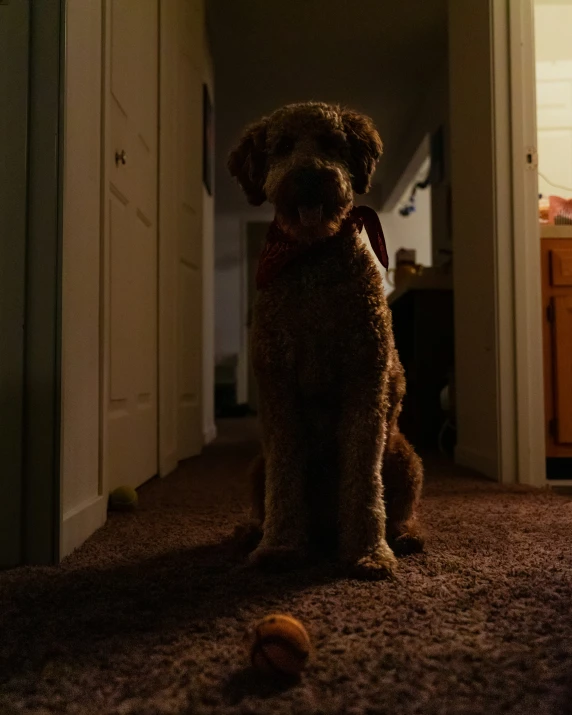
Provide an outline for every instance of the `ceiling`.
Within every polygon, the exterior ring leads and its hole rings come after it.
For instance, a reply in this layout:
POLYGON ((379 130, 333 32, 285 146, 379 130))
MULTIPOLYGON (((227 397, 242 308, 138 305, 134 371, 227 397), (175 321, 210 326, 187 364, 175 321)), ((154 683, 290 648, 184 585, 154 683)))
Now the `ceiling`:
POLYGON ((340 0, 207 0, 207 20, 215 68, 217 211, 229 212, 243 209, 246 205, 244 197, 226 172, 226 158, 245 125, 285 103, 310 99, 343 103, 365 112, 374 118, 384 142, 386 155, 397 145, 424 95, 423 89, 445 61, 447 49, 447 0, 340 0))

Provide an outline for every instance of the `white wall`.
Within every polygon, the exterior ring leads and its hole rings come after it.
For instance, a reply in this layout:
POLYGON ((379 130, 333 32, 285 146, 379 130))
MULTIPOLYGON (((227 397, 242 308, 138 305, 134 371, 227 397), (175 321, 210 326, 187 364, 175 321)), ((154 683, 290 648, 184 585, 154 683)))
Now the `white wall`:
POLYGON ((380 184, 381 204, 373 208, 381 208, 384 216, 393 212, 410 183, 419 163, 430 151, 430 136, 441 127, 444 134, 442 177, 440 182, 431 188, 432 256, 430 265, 439 265, 449 258, 440 252, 452 250, 449 208, 450 174, 449 81, 447 65, 443 65, 426 86, 422 101, 411 122, 405 128, 398 150, 382 158, 375 177, 375 184, 380 184))
POLYGON ((534 20, 535 24, 535 52, 537 61, 568 61, 572 59, 571 25, 572 21, 572 0, 535 0, 534 20))
POLYGON ((393 150, 387 157, 383 157, 376 172, 375 181, 381 183, 382 191, 382 207, 384 211, 391 211, 411 180, 411 176, 408 172, 421 146, 427 137, 448 121, 449 91, 449 82, 446 64, 435 75, 425 88, 422 100, 410 123, 405 126, 402 138, 399 143, 400 151, 393 150))
POLYGON ((539 176, 539 191, 545 196, 554 195, 568 198, 572 196, 572 1, 559 3, 535 0, 535 33, 537 114, 539 170, 543 176, 539 176))
MULTIPOLYGON (((214 377, 215 355, 215 282, 214 277, 215 245, 214 194, 210 197, 203 184, 203 249, 202 253, 203 261, 203 364, 202 368, 203 384, 202 404, 203 408, 203 431, 205 443, 212 441, 216 436, 216 429, 214 415, 214 377)), ((203 81, 207 84, 213 104, 216 108, 213 62, 208 38, 206 32, 203 45, 205 54, 203 81)))
POLYGON ((67 63, 66 78, 64 183, 63 248, 62 383, 62 499, 63 518, 61 556, 66 555, 105 521, 107 501, 102 494, 99 481, 99 306, 100 216, 101 42, 101 0, 69 0, 66 6, 67 42, 66 53, 72 60, 67 63))
MULTIPOLYGON (((408 200, 415 183, 426 178, 430 162, 426 160, 418 172, 416 177, 410 184, 392 211, 379 214, 385 236, 389 257, 389 265, 390 269, 395 267, 395 254, 400 248, 416 249, 416 262, 425 266, 431 266, 433 261, 432 250, 432 230, 431 211, 432 199, 430 186, 425 189, 418 189, 415 198, 416 211, 405 217, 400 215, 399 210, 408 200)), ((393 288, 388 283, 384 270, 383 272, 387 292, 393 288)))

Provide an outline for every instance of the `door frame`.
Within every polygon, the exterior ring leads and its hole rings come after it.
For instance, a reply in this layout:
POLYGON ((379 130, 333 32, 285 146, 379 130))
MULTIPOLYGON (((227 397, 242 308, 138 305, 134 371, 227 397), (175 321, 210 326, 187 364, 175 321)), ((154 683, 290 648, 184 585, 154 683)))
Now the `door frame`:
MULTIPOLYGON (((511 159, 512 197, 512 271, 499 271, 499 293, 504 285, 513 283, 514 329, 514 354, 516 437, 516 463, 519 483, 540 487, 546 486, 546 463, 542 320, 542 301, 540 259, 541 252, 538 207, 535 46, 534 35, 534 0, 508 0, 508 48, 510 75, 510 119, 512 154, 511 159)), ((503 433, 510 433, 511 427, 503 420, 503 433)))
POLYGON ((541 310, 540 233, 538 217, 538 200, 534 27, 534 0, 489 0, 492 19, 493 122, 494 126, 496 261, 496 308, 499 462, 499 481, 541 487, 546 486, 543 359, 541 310))
MULTIPOLYGON (((14 129, 24 127, 20 140, 10 141, 11 152, 5 169, 18 168, 20 180, 16 182, 17 172, 10 175, 14 196, 2 194, 0 201, 12 210, 7 213, 14 241, 7 251, 0 249, 0 268, 11 276, 2 295, 0 322, 6 336, 15 336, 3 349, 10 350, 10 399, 0 402, 0 413, 13 428, 12 433, 4 432, 0 441, 5 471, 0 512, 2 535, 0 542, 0 569, 25 564, 52 564, 60 561, 63 522, 61 453, 62 409, 62 287, 63 189, 65 142, 66 0, 48 0, 33 4, 26 0, 12 0, 0 8, 0 13, 25 12, 27 31, 11 36, 15 47, 9 58, 27 58, 27 81, 19 82, 17 99, 10 103, 11 114, 8 129, 11 138, 14 129)), ((106 494, 101 474, 99 494, 106 494)), ((0 70, 10 72, 12 66, 9 61, 0 70)), ((160 248, 164 239, 159 230, 158 243, 160 248)), ((159 401, 159 423, 164 418, 159 401)), ((109 0, 100 0, 105 12, 109 0)), ((102 37, 104 52, 107 38, 102 37)))
POLYGON ((61 530, 61 397, 63 188, 65 76, 65 0, 52 0, 44 3, 30 3, 30 105, 28 131, 28 214, 26 298, 26 342, 24 422, 24 555, 25 563, 50 564, 59 561, 61 530))
MULTIPOLYGON (((35 3, 17 0, 0 8, 0 13, 28 13, 28 30, 12 38, 15 52, 28 56, 26 92, 21 94, 9 108, 15 111, 8 131, 24 126, 27 134, 24 142, 11 136, 12 159, 20 174, 20 181, 14 181, 15 201, 7 214, 15 231, 10 253, 0 256, 8 261, 2 268, 15 272, 8 286, 8 302, 2 305, 2 327, 13 328, 4 334, 14 342, 11 346, 11 404, 2 402, 0 406, 8 424, 12 425, 14 442, 7 453, 5 490, 0 506, 4 532, 0 544, 0 568, 29 564, 50 564, 58 562, 61 521, 60 485, 61 285, 63 166, 64 13, 65 0, 35 3)), ((9 63, 2 68, 9 71, 14 68, 9 63)))
POLYGON ((0 436, 0 453, 3 466, 3 477, 0 486, 0 569, 20 565, 22 558, 22 489, 24 369, 24 355, 25 337, 21 327, 25 324, 26 258, 27 171, 26 154, 28 111, 30 5, 23 1, 0 6, 0 42, 5 49, 6 62, 0 63, 0 85, 4 91, 4 101, 0 108, 0 124, 3 128, 6 141, 5 162, 0 164, 0 216, 2 223, 1 234, 11 236, 11 241, 0 242, 0 329, 3 339, 0 349, 0 368, 2 372, 2 390, 0 396, 0 422, 3 426, 0 436))

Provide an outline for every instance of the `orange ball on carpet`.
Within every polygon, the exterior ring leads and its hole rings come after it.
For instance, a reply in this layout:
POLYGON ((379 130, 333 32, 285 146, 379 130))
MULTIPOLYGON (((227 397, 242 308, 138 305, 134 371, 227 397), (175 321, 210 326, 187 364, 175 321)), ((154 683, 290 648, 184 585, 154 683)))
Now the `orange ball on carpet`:
POLYGON ((267 674, 294 676, 299 675, 305 666, 310 656, 311 646, 309 635, 301 622, 291 616, 283 614, 274 614, 267 616, 257 623, 251 635, 250 652, 252 665, 258 670, 267 674))

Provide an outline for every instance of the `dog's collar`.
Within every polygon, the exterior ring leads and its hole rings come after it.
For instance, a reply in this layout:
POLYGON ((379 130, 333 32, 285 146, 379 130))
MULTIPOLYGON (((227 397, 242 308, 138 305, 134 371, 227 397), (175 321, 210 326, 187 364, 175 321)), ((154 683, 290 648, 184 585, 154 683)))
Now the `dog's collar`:
MULTIPOLYGON (((263 289, 293 260, 307 251, 313 244, 300 241, 293 239, 281 230, 276 221, 273 221, 269 228, 258 266, 256 281, 258 289, 263 289)), ((387 270, 389 262, 383 231, 377 212, 370 207, 360 206, 352 208, 337 235, 348 235, 356 229, 359 234, 365 228, 374 252, 382 265, 387 270)))

